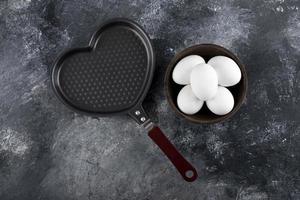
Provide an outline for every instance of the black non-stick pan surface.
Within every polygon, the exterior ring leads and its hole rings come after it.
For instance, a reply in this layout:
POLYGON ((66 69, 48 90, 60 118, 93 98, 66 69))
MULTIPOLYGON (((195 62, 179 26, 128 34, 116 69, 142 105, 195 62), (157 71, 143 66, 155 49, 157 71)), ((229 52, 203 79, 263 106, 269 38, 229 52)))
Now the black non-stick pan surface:
POLYGON ((61 55, 54 65, 52 72, 52 84, 55 92, 60 100, 67 106, 76 112, 94 116, 103 116, 126 113, 147 129, 149 137, 154 141, 167 156, 177 169, 186 181, 194 181, 197 177, 197 173, 194 167, 188 162, 184 158, 169 141, 159 128, 153 124, 145 112, 142 106, 142 102, 146 95, 151 84, 155 66, 155 58, 153 48, 150 39, 142 28, 134 22, 126 19, 114 19, 103 24, 93 36, 88 47, 73 49, 61 55))

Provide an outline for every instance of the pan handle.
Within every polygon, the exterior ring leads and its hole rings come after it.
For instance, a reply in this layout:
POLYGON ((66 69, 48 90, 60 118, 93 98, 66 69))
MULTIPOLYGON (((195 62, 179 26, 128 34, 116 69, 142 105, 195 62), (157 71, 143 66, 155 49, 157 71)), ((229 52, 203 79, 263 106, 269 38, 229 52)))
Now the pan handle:
POLYGON ((168 139, 161 130, 161 129, 153 124, 147 115, 142 106, 143 105, 139 105, 134 109, 133 109, 128 113, 134 120, 145 128, 145 129, 149 131, 148 134, 149 136, 158 146, 169 159, 173 164, 185 180, 189 182, 195 181, 198 175, 196 170, 178 151, 168 139))
POLYGON ((164 134, 159 127, 155 126, 148 132, 149 137, 153 140, 169 159, 173 164, 185 180, 189 182, 195 181, 198 175, 196 169, 183 157, 168 139, 164 134))

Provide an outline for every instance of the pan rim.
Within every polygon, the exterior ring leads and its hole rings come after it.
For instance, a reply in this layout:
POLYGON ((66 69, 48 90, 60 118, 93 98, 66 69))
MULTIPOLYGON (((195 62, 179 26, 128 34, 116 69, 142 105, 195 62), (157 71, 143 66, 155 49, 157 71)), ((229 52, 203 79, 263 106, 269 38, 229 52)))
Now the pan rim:
POLYGON ((88 45, 84 47, 68 49, 62 52, 59 57, 55 60, 54 65, 51 71, 51 84, 55 94, 61 102, 74 112, 86 115, 93 116, 109 116, 123 114, 127 114, 135 108, 141 106, 142 103, 151 85, 155 69, 155 56, 152 42, 148 35, 142 27, 135 22, 129 19, 123 18, 114 18, 102 23, 92 36, 88 45), (98 39, 98 37, 107 27, 118 23, 128 28, 132 29, 144 44, 147 54, 148 59, 147 64, 147 69, 145 81, 143 84, 143 88, 141 88, 141 91, 134 102, 127 108, 122 109, 117 111, 107 112, 101 112, 97 111, 93 112, 82 109, 74 105, 66 98, 61 89, 59 82, 59 72, 61 68, 61 64, 67 56, 75 52, 92 51, 98 39))

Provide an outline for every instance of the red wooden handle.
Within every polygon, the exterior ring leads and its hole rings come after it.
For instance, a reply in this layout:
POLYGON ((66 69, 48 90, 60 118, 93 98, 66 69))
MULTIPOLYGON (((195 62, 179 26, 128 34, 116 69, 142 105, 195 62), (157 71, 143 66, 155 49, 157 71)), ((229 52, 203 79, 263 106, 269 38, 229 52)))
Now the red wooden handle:
POLYGON ((150 130, 148 134, 149 136, 159 147, 169 159, 177 169, 184 179, 189 182, 196 180, 197 176, 197 172, 193 166, 182 156, 168 139, 163 133, 160 128, 155 126, 150 130))

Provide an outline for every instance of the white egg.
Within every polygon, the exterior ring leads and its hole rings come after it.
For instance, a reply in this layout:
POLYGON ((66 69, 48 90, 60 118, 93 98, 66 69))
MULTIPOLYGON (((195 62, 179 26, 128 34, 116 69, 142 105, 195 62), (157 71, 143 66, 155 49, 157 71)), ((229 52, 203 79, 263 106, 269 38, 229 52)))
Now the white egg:
POLYGON ((206 64, 197 64, 199 65, 195 66, 191 73, 190 79, 191 83, 191 87, 193 92, 197 98, 204 101, 212 98, 216 95, 218 87, 218 83, 217 74, 216 72, 210 65, 206 64))
POLYGON ((197 55, 191 55, 186 57, 185 57, 178 62, 175 67, 172 74, 172 77, 175 83, 182 85, 185 85, 190 84, 190 74, 194 66, 201 63, 205 63, 205 60, 201 57, 197 55))
POLYGON ((226 87, 235 85, 236 84, 240 81, 241 77, 241 71, 239 67, 236 63, 235 61, 230 58, 223 56, 215 56, 209 60, 207 64, 211 65, 216 71, 218 76, 218 81, 219 85, 224 86, 226 87))
POLYGON ((219 115, 223 115, 227 114, 233 109, 234 105, 234 98, 230 91, 227 88, 220 86, 219 85, 218 90, 216 95, 214 98, 207 101, 206 102, 207 106, 211 112, 212 111, 214 114, 219 115))
POLYGON ((201 108, 204 102, 198 99, 197 98, 193 93, 190 85, 186 85, 186 86, 182 88, 177 97, 177 104, 179 108, 183 113, 191 115, 197 113, 201 108))

